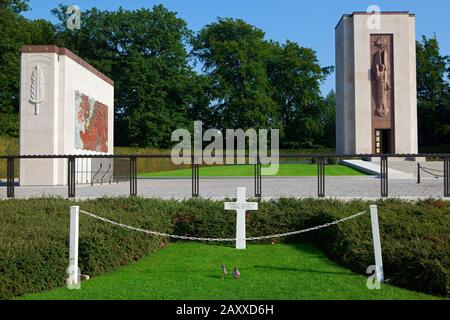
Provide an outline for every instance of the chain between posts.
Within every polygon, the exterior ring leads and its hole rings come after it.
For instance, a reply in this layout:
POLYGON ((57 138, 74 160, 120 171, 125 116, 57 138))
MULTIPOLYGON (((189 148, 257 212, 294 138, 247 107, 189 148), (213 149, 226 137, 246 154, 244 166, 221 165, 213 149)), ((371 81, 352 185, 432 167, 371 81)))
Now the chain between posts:
POLYGON ((444 177, 444 174, 437 174, 430 172, 432 171, 437 172, 441 172, 443 173, 444 171, 439 170, 425 167, 421 166, 420 169, 425 172, 435 177, 444 177))
MULTIPOLYGON (((236 241, 236 238, 208 238, 185 236, 177 235, 154 231, 144 229, 136 227, 123 224, 94 214, 83 210, 80 210, 79 212, 98 220, 130 230, 148 234, 158 236, 171 238, 175 239, 195 241, 220 242, 232 242, 236 241)), ((290 232, 271 235, 255 237, 250 237, 244 239, 247 241, 253 241, 276 238, 284 237, 308 232, 332 226, 360 216, 367 213, 367 210, 360 212, 344 218, 317 226, 300 230, 290 232)))
POLYGON ((443 170, 433 168, 425 167, 424 167, 422 164, 421 168, 431 171, 433 171, 442 173, 445 171, 443 170))

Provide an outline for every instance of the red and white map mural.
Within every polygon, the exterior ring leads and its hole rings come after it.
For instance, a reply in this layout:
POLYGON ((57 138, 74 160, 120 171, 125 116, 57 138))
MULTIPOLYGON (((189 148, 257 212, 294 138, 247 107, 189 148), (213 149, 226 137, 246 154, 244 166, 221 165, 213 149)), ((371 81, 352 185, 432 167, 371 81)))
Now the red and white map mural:
POLYGON ((105 105, 77 91, 75 93, 75 147, 76 149, 93 151, 107 153, 108 151, 108 106, 105 105))

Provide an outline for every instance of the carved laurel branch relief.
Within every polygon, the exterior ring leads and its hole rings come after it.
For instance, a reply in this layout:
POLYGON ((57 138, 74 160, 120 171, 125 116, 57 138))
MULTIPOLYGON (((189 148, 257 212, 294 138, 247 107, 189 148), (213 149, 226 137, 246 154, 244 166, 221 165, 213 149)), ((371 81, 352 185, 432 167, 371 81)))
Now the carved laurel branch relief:
POLYGON ((31 76, 30 98, 30 102, 34 103, 35 105, 35 115, 38 115, 40 110, 39 109, 39 105, 43 102, 45 101, 45 81, 44 74, 40 66, 36 65, 33 70, 31 76))

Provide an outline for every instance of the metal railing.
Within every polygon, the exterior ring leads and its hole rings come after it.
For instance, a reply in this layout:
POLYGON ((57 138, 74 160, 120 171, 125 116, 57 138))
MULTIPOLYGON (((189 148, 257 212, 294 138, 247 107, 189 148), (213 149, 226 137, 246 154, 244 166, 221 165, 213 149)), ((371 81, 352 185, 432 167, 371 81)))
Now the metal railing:
POLYGON ((133 156, 134 157, 130 157, 130 171, 129 169, 130 177, 130 196, 137 196, 137 157, 133 156))
POLYGON ((417 184, 421 184, 421 173, 422 171, 430 175, 435 178, 444 178, 444 197, 450 197, 450 158, 446 157, 442 160, 444 160, 443 165, 443 170, 441 170, 433 168, 426 167, 422 165, 419 162, 417 165, 417 184))
POLYGON ((262 195, 262 184, 261 163, 258 158, 258 160, 256 164, 254 164, 254 191, 255 197, 260 198, 262 195))
POLYGON ((94 183, 94 181, 100 173, 102 169, 103 164, 101 162, 99 168, 95 173, 91 179, 91 185, 95 184, 94 183))
MULTIPOLYGON (((435 178, 440 178, 445 177, 444 175, 444 171, 446 170, 441 170, 433 168, 426 167, 419 163, 417 163, 417 183, 420 184, 421 182, 421 173, 422 171, 430 175, 435 178)), ((444 164, 445 166, 445 161, 444 164)))
POLYGON ((14 174, 14 160, 16 160, 12 157, 8 157, 7 160, 7 197, 10 198, 14 198, 14 187, 15 183, 14 174))
POLYGON ((381 174, 381 197, 388 197, 388 157, 383 156, 380 158, 381 174))
POLYGON ((68 196, 69 198, 73 198, 75 197, 75 193, 76 179, 75 181, 76 173, 76 168, 75 170, 76 164, 76 158, 72 156, 68 158, 68 180, 67 178, 68 184, 68 196))
POLYGON ((319 157, 317 163, 318 170, 318 174, 317 179, 318 177, 318 184, 317 182, 318 188, 318 197, 321 198, 325 197, 325 158, 321 157, 319 157))
MULTIPOLYGON (((106 170, 102 176, 101 181, 100 180, 101 186, 105 180, 104 180, 106 176, 109 172, 111 172, 112 165, 110 164, 112 163, 110 163, 107 170, 106 170)), ((112 176, 112 174, 111 174, 109 179, 109 183, 111 184, 112 176)))
MULTIPOLYGON (((331 158, 338 159, 342 159, 357 158, 361 159, 372 158, 380 158, 380 197, 389 197, 388 158, 422 158, 427 157, 443 159, 444 197, 450 197, 450 154, 386 154, 382 155, 376 154, 290 154, 288 155, 279 155, 280 159, 292 158, 305 159, 314 159, 317 164, 317 193, 318 197, 325 197, 326 173, 325 159, 331 158)), ((155 158, 163 158, 170 159, 171 155, 22 155, 18 156, 0 156, 0 159, 7 160, 7 198, 14 198, 15 195, 14 190, 15 186, 14 173, 14 160, 19 159, 67 159, 67 176, 68 196, 73 199, 76 195, 76 159, 82 158, 97 159, 105 159, 124 160, 129 162, 128 179, 124 175, 120 176, 120 180, 128 180, 130 184, 130 196, 137 196, 137 181, 138 177, 137 170, 137 163, 138 159, 155 158)), ((254 161, 254 193, 255 197, 262 197, 262 187, 261 162, 258 156, 254 161)), ((192 196, 197 197, 200 193, 200 165, 191 161, 192 196)), ((420 176, 418 176, 418 183, 420 183, 420 176)), ((119 177, 116 177, 116 181, 119 182, 119 177)), ((418 171, 421 170, 419 164, 418 171)))
POLYGON ((450 158, 445 158, 444 161, 444 197, 450 197, 450 158))

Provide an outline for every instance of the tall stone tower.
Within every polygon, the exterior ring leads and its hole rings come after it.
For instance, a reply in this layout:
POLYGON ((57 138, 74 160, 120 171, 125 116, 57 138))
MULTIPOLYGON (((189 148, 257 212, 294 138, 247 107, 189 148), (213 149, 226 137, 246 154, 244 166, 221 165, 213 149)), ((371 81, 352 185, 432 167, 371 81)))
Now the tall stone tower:
POLYGON ((417 126, 416 69, 415 16, 407 12, 387 12, 375 13, 356 12, 343 16, 335 29, 336 51, 336 146, 338 154, 414 154, 418 152, 417 126))

